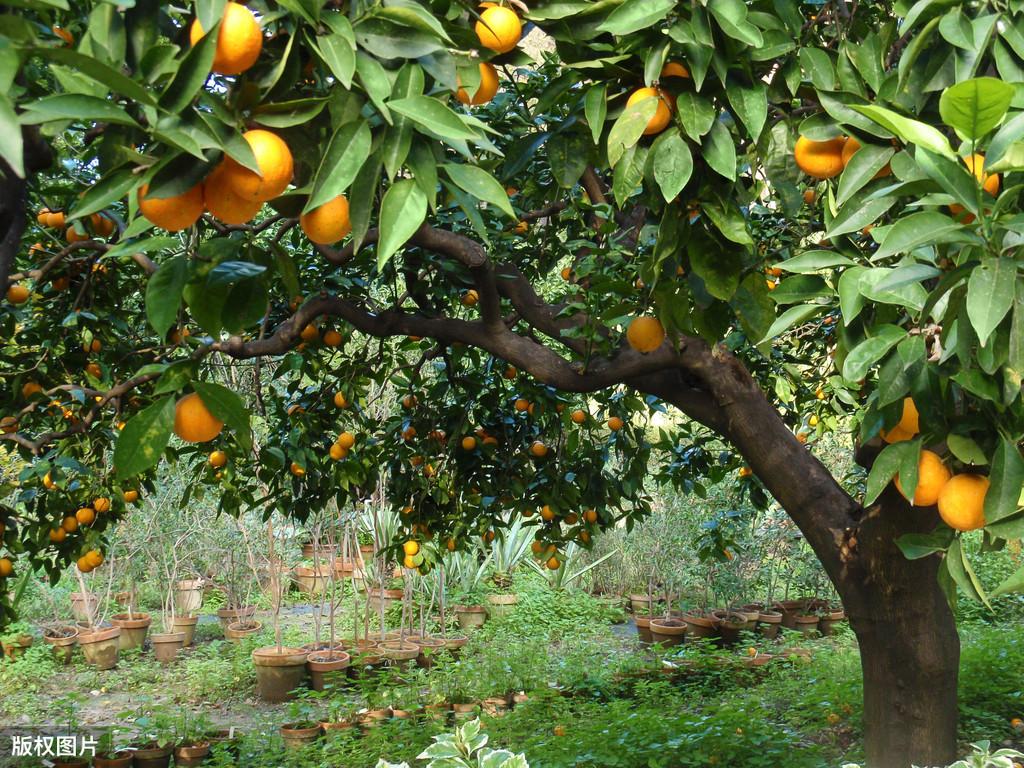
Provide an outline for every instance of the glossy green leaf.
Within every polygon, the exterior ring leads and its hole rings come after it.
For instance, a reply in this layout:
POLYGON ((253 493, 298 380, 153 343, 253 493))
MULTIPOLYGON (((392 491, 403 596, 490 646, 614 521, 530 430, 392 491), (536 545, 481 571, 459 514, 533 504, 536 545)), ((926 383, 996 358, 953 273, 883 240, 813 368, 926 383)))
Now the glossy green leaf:
POLYGON ((1013 85, 991 77, 981 77, 958 83, 946 89, 940 99, 939 108, 942 119, 949 126, 955 129, 962 138, 969 140, 979 140, 1001 123, 1009 108, 1015 92, 1013 85))
POLYGON ((215 383, 197 381, 193 383, 193 388, 213 415, 224 422, 245 452, 251 450, 252 440, 250 421, 250 414, 239 395, 226 387, 215 383))
POLYGON ((968 281, 966 307, 968 316, 982 346, 986 344, 992 333, 1009 311, 1014 301, 1017 270, 1016 262, 1012 259, 1000 257, 983 259, 981 264, 972 271, 968 281))
POLYGON ((185 256, 179 255, 163 261, 155 272, 147 281, 145 297, 145 306, 147 318, 159 338, 164 338, 169 330, 176 322, 184 287, 188 277, 188 262, 185 256))
POLYGON ((887 324, 874 329, 873 334, 852 348, 845 358, 842 368, 842 374, 845 379, 855 382, 865 378, 868 372, 889 350, 907 336, 906 330, 898 326, 887 324))
POLYGON ((654 144, 652 151, 653 174, 665 200, 670 201, 676 198, 690 179, 693 169, 692 155, 686 142, 674 129, 662 134, 654 144))
POLYGON ((346 191, 355 179, 369 155, 372 139, 370 130, 366 121, 344 123, 334 134, 321 161, 313 183, 313 190, 302 212, 312 211, 346 191))
POLYGON ((380 236, 377 247, 377 263, 379 271, 387 264, 393 256, 412 236, 424 221, 427 208, 427 198, 414 180, 404 179, 398 181, 387 190, 381 203, 380 224, 380 236))
POLYGON ((450 179, 459 187, 466 192, 479 200, 493 204, 513 220, 517 218, 504 188, 490 173, 483 169, 473 165, 445 163, 441 166, 450 179))
POLYGON ((117 478, 128 479, 155 466, 159 461, 169 441, 174 424, 175 402, 173 397, 168 396, 159 400, 142 410, 126 422, 124 429, 120 431, 113 451, 113 464, 117 478))

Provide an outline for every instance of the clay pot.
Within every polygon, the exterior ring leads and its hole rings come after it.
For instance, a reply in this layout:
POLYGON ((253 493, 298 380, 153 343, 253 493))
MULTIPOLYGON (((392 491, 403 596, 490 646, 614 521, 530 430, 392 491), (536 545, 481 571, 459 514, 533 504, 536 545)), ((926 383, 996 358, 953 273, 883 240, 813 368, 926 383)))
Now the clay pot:
POLYGON ((196 627, 198 622, 198 616, 175 616, 172 621, 172 631, 177 633, 179 632, 184 635, 184 646, 187 647, 193 646, 196 627))
POLYGON ((4 656, 13 661, 32 645, 33 639, 30 634, 23 634, 1 643, 4 656))
POLYGON ((364 560, 372 559, 375 553, 375 549, 374 545, 370 544, 368 545, 360 545, 359 550, 362 555, 364 560))
POLYGON ((419 649, 419 653, 417 657, 417 664, 420 668, 428 669, 432 667, 434 662, 434 656, 446 647, 445 639, 431 638, 416 637, 418 638, 409 638, 410 643, 416 645, 419 649))
POLYGON ((796 629, 806 637, 812 637, 818 632, 819 618, 816 614, 810 614, 800 613, 795 615, 794 620, 796 629))
POLYGON ((136 613, 130 614, 124 613, 111 616, 111 624, 121 629, 119 640, 119 652, 143 647, 151 623, 151 617, 144 613, 136 613))
POLYGON ((399 640, 387 641, 380 644, 381 654, 389 663, 390 665, 404 667, 414 663, 420 653, 420 649, 417 645, 399 640))
POLYGON ((398 589, 370 589, 367 593, 367 600, 369 608, 373 611, 378 611, 383 602, 383 610, 387 611, 393 602, 402 599, 404 595, 404 590, 398 589))
POLYGON ((62 626, 58 627, 49 627, 43 630, 43 640, 50 645, 54 656, 58 663, 66 665, 71 662, 74 646, 77 642, 79 632, 78 628, 69 626, 62 626))
POLYGON ((467 720, 473 717, 477 708, 477 703, 461 703, 452 705, 453 716, 456 721, 467 720))
POLYGON ((202 764, 211 751, 210 741, 202 740, 194 742, 177 746, 174 750, 174 756, 175 766, 179 767, 184 766, 198 766, 202 764))
POLYGON ((324 732, 347 730, 355 727, 353 722, 346 720, 340 721, 322 721, 320 725, 324 732))
POLYGON ((192 580, 181 580, 177 582, 174 595, 175 612, 184 615, 193 614, 201 608, 203 599, 203 581, 199 579, 192 580))
POLYGON ((650 626, 651 622, 654 617, 647 615, 634 614, 634 620, 637 630, 641 642, 649 644, 654 642, 650 626))
POLYGON ((762 611, 758 617, 758 629, 761 635, 768 639, 773 639, 777 637, 780 631, 783 614, 777 611, 762 611))
POLYGON ((744 665, 749 668, 756 668, 761 667, 771 662, 774 658, 774 656, 770 654, 760 654, 744 659, 744 665))
POLYGON ((305 594, 314 595, 320 594, 325 591, 330 576, 327 566, 323 565, 316 568, 312 568, 303 566, 296 566, 293 571, 293 578, 299 591, 305 594))
POLYGON ((831 636, 834 632, 836 626, 845 619, 845 612, 841 607, 837 609, 832 609, 820 617, 818 628, 822 636, 831 636))
POLYGON ((314 724, 310 723, 284 724, 278 729, 284 741, 286 748, 293 749, 301 749, 315 742, 321 736, 321 729, 319 723, 314 724))
POLYGON ((747 615, 742 613, 721 611, 715 611, 714 614, 719 620, 719 631, 724 645, 734 645, 739 641, 741 632, 753 630, 755 622, 748 619, 747 615))
POLYGON ((312 642, 306 643, 300 646, 302 650, 312 653, 320 651, 327 651, 331 650, 338 651, 342 651, 346 650, 346 645, 344 640, 338 640, 333 644, 325 640, 317 642, 312 642))
POLYGON ((348 653, 338 650, 322 650, 309 653, 306 664, 310 677, 312 690, 323 691, 329 685, 336 687, 343 681, 350 663, 350 657, 348 653))
POLYGON ((160 664, 170 664, 175 660, 179 652, 184 646, 184 642, 185 638, 184 633, 178 632, 170 633, 154 633, 151 637, 151 642, 155 658, 160 664))
POLYGON ((111 627, 92 630, 79 630, 78 642, 83 652, 86 662, 99 670, 106 670, 111 669, 117 665, 119 636, 122 630, 118 627, 111 627))
POLYGON ((261 622, 252 619, 248 619, 230 623, 224 630, 225 638, 230 641, 236 643, 247 637, 254 635, 261 631, 263 626, 261 622))
POLYGON ((760 610, 759 606, 743 606, 739 607, 733 607, 729 609, 730 612, 742 615, 749 622, 753 625, 758 621, 760 610))
POLYGON ((649 596, 645 594, 629 594, 630 607, 633 613, 646 615, 650 614, 654 600, 649 596))
POLYGON ((275 645, 257 649, 252 652, 252 658, 255 666, 260 697, 265 701, 277 703, 294 699, 293 691, 301 686, 305 678, 307 653, 300 649, 284 647, 279 650, 275 645))
POLYGON ((391 710, 387 708, 367 710, 359 715, 359 724, 363 729, 367 729, 377 727, 387 720, 391 718, 391 710))
POLYGON ((133 753, 129 750, 121 750, 113 753, 98 753, 93 757, 92 762, 93 768, 131 768, 133 761, 133 753))
POLYGON ((479 628, 485 623, 487 616, 486 610, 483 606, 475 605, 470 606, 462 605, 457 605, 454 609, 460 628, 464 630, 479 628))
POLYGON ((496 717, 504 716, 509 710, 509 705, 508 700, 504 697, 490 697, 485 699, 481 703, 481 709, 487 714, 496 717))
POLYGON ((133 763, 136 768, 168 768, 173 750, 171 745, 162 747, 153 742, 134 749, 133 763))
POLYGON ((513 606, 518 603, 518 595, 514 594, 489 594, 486 598, 489 605, 490 616, 498 618, 508 615, 513 610, 513 606))
POLYGON ((228 608, 222 608, 217 610, 217 615, 221 625, 222 630, 226 630, 231 623, 251 618, 255 615, 255 606, 245 606, 243 607, 234 609, 228 608))
POLYGON ((360 639, 349 648, 350 664, 348 671, 351 678, 356 679, 367 673, 374 671, 384 662, 377 642, 372 640, 360 639))
POLYGON ((71 592, 70 597, 72 614, 76 620, 87 623, 90 619, 90 615, 95 614, 99 601, 98 597, 90 593, 86 598, 80 592, 71 592))
POLYGON ((436 635, 432 635, 431 639, 439 639, 444 641, 446 650, 455 658, 458 658, 463 648, 468 642, 468 637, 461 635, 452 636, 436 635))
POLYGON ((686 625, 686 629, 689 636, 694 639, 703 638, 712 638, 717 636, 718 624, 718 619, 711 615, 706 615, 694 613, 689 613, 683 615, 682 619, 686 625))
POLYGON ((804 609, 804 603, 800 600, 786 600, 776 602, 773 606, 774 609, 782 614, 782 626, 791 629, 795 629, 796 625, 795 618, 797 613, 804 609))
POLYGON ((670 618, 651 619, 649 629, 654 642, 667 646, 673 646, 682 644, 687 630, 687 625, 684 620, 670 618))
POLYGON ((302 547, 302 555, 303 559, 325 561, 330 561, 334 556, 337 550, 337 546, 331 546, 323 544, 305 543, 302 547))

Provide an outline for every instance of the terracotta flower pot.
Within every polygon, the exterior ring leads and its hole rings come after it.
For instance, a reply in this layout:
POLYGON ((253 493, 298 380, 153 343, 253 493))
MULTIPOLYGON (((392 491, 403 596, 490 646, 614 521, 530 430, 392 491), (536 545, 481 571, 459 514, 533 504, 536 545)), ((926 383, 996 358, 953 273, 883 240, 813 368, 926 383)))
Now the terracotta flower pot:
POLYGON ((293 578, 299 591, 305 594, 314 595, 323 593, 326 589, 330 576, 329 569, 326 565, 322 565, 315 568, 300 566, 296 566, 293 570, 293 578))
POLYGON ((478 628, 484 625, 487 618, 487 614, 486 610, 483 606, 475 605, 457 605, 454 609, 460 628, 464 630, 478 628))
POLYGON ((738 606, 729 609, 730 612, 742 615, 752 625, 758 621, 760 612, 760 608, 756 606, 738 606))
POLYGON ((420 649, 417 645, 399 640, 385 642, 380 644, 381 654, 392 666, 397 666, 404 667, 415 662, 420 653, 420 649))
POLYGON ((649 629, 654 642, 667 646, 673 646, 682 644, 687 630, 687 625, 684 620, 670 618, 651 619, 649 629))
POLYGON ((275 645, 254 650, 252 656, 256 671, 258 689, 262 700, 277 703, 287 701, 295 697, 293 691, 302 686, 305 678, 307 653, 300 649, 284 647, 279 650, 275 645))
POLYGON ((352 729, 355 725, 353 722, 346 720, 340 720, 338 721, 322 721, 320 724, 321 728, 326 732, 333 731, 339 731, 352 729))
POLYGON ((707 615, 695 613, 688 613, 683 616, 682 619, 686 625, 687 633, 693 638, 713 638, 717 636, 718 626, 718 619, 711 615, 707 615))
POLYGON ((197 616, 176 616, 172 619, 172 632, 181 632, 184 636, 184 647, 191 647, 194 643, 194 639, 198 618, 197 616))
POLYGON ((311 653, 319 651, 326 651, 331 650, 338 651, 342 651, 346 650, 345 640, 339 640, 332 644, 330 641, 324 640, 306 643, 301 645, 301 649, 311 653))
POLYGON ((284 740, 286 748, 293 749, 301 749, 315 742, 321 736, 321 728, 319 723, 314 724, 310 723, 294 723, 280 726, 279 732, 284 740))
POLYGON ((196 741, 179 745, 174 750, 174 758, 175 766, 179 767, 184 766, 199 766, 204 762, 211 751, 211 745, 209 741, 205 740, 198 740, 196 741))
POLYGON ((70 597, 72 614, 77 621, 88 622, 92 614, 94 614, 99 604, 99 598, 91 593, 85 596, 78 592, 73 592, 68 596, 70 597))
POLYGON ((417 665, 427 670, 433 666, 435 655, 446 648, 446 643, 443 639, 428 637, 417 637, 415 638, 409 638, 409 642, 415 645, 419 648, 419 653, 417 657, 417 665))
POLYGON ((239 608, 222 608, 217 610, 217 615, 223 631, 229 626, 233 622, 251 618, 255 615, 255 606, 246 606, 239 608))
POLYGON ((262 630, 262 623, 253 619, 247 619, 230 623, 224 630, 225 638, 230 641, 236 643, 241 642, 244 638, 249 637, 258 633, 262 630))
POLYGON ((178 653, 184 646, 185 635, 181 632, 174 632, 170 633, 154 633, 151 637, 151 641, 155 658, 160 664, 171 664, 177 657, 178 653))
POLYGON ((639 594, 629 594, 630 608, 634 614, 641 614, 646 615, 650 614, 652 605, 654 601, 650 595, 637 593, 639 594))
POLYGON ((768 639, 773 639, 777 637, 779 633, 783 616, 781 612, 767 610, 759 613, 758 620, 758 629, 761 635, 768 639))
POLYGON ((444 641, 446 650, 454 657, 457 658, 461 655, 462 650, 468 642, 468 637, 463 635, 455 635, 451 636, 441 635, 432 635, 431 639, 439 639, 444 641))
POLYGON ((373 672, 383 664, 383 657, 377 642, 373 640, 361 639, 354 643, 349 650, 350 658, 350 665, 348 669, 349 676, 354 679, 358 679, 365 674, 373 672))
POLYGON ((451 710, 451 705, 446 702, 438 702, 440 703, 429 704, 424 707, 424 713, 429 719, 437 721, 446 721, 451 710))
POLYGON ((367 591, 367 599, 369 607, 373 611, 377 611, 383 602, 383 610, 387 611, 390 607, 392 603, 403 598, 404 594, 404 590, 398 589, 371 589, 367 591))
POLYGON ((719 631, 724 645, 734 645, 739 641, 741 632, 753 630, 755 623, 748 619, 747 614, 740 613, 729 611, 715 611, 714 614, 719 620, 719 631))
POLYGON ((120 627, 111 627, 92 630, 79 630, 78 642, 83 652, 86 662, 100 670, 112 669, 117 664, 118 656, 118 644, 121 631, 120 627))
POLYGON ((510 613, 518 602, 518 595, 514 594, 489 594, 486 598, 489 605, 490 615, 497 618, 503 617, 510 613))
POLYGON ((452 705, 453 716, 456 721, 467 720, 472 718, 475 714, 478 704, 476 703, 457 703, 452 705))
POLYGON ((110 621, 113 626, 120 627, 121 631, 119 639, 119 651, 124 651, 136 648, 141 648, 144 644, 151 622, 151 617, 144 613, 135 613, 131 614, 124 613, 112 615, 110 621))
POLYGON ((348 653, 338 650, 322 650, 310 653, 307 657, 307 668, 310 674, 311 686, 315 691, 323 691, 328 685, 337 686, 346 676, 346 672, 350 663, 350 657, 348 653))
POLYGON ((50 645, 54 656, 58 663, 66 665, 71 662, 74 647, 78 639, 79 632, 78 627, 66 626, 44 628, 43 635, 44 641, 50 645))
POLYGON ((136 768, 168 768, 173 750, 172 745, 164 746, 160 746, 154 742, 137 747, 134 751, 133 763, 136 768))
POLYGON ((797 613, 794 618, 795 628, 806 637, 812 637, 818 632, 819 622, 819 617, 815 614, 797 613))
POLYGON ((133 753, 129 750, 121 750, 113 753, 98 753, 93 757, 92 762, 93 768, 131 768, 133 761, 133 753))
POLYGON ((647 615, 634 614, 634 621, 637 628, 637 632, 641 642, 650 644, 654 641, 650 627, 651 622, 654 617, 647 615))
POLYGON ((804 609, 804 603, 800 600, 786 600, 776 602, 773 606, 774 609, 782 614, 782 626, 791 629, 795 629, 796 625, 795 618, 797 613, 804 609))
POLYGON ((481 703, 481 710, 490 716, 499 717, 504 715, 508 712, 509 706, 508 700, 504 697, 490 697, 485 699, 481 703))
POLYGON ((377 709, 371 709, 364 712, 359 715, 359 725, 365 729, 377 727, 387 720, 391 718, 391 710, 388 708, 379 708, 377 709))
POLYGON ((30 634, 23 634, 5 641, 1 644, 4 656, 13 661, 32 645, 33 639, 30 634))
POLYGON ((203 581, 199 579, 192 580, 181 580, 177 582, 174 595, 175 612, 184 615, 188 615, 196 612, 201 608, 203 599, 203 581))
POLYGON ((831 636, 834 632, 837 625, 845 619, 845 611, 841 608, 836 608, 832 607, 820 617, 818 628, 822 636, 831 636))
POLYGON ((334 556, 337 550, 337 546, 331 546, 324 544, 315 544, 311 542, 303 544, 302 549, 302 559, 326 561, 330 561, 334 556))

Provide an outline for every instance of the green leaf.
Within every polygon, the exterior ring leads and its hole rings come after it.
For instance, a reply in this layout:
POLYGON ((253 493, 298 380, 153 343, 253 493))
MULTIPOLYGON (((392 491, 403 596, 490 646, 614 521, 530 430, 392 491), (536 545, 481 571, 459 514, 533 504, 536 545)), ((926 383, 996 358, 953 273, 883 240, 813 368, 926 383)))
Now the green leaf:
POLYGON ((178 255, 161 263, 157 270, 148 280, 146 288, 145 303, 147 318, 159 338, 163 339, 176 321, 184 287, 188 277, 188 262, 185 256, 178 255))
POLYGON ((346 191, 353 182, 369 155, 372 137, 368 124, 365 120, 343 124, 333 135, 318 169, 313 185, 313 190, 303 210, 304 214, 312 211, 346 191))
POLYGON ((837 216, 833 219, 826 232, 826 237, 830 238, 840 235, 861 230, 866 226, 873 223, 893 206, 899 199, 895 196, 889 196, 878 198, 862 196, 849 201, 840 210, 837 216))
POLYGON ((23 150, 23 139, 18 117, 10 100, 6 95, 0 93, 0 155, 8 164, 19 179, 25 177, 23 150))
POLYGON ((729 180, 736 181, 736 149, 731 134, 721 121, 714 120, 707 138, 703 143, 704 158, 712 169, 729 180))
POLYGON ((759 138, 767 118, 768 107, 766 86, 760 82, 756 82, 749 86, 742 86, 731 82, 727 87, 727 95, 734 111, 748 130, 750 138, 756 143, 759 138))
POLYGON ((932 126, 903 116, 885 108, 874 105, 851 105, 853 109, 863 114, 892 132, 906 143, 912 144, 952 159, 956 158, 947 138, 939 130, 932 126))
POLYGON ((233 284, 256 277, 264 273, 267 267, 263 265, 245 261, 235 260, 226 260, 220 262, 208 272, 206 282, 209 287, 221 287, 233 284))
POLYGON ((372 156, 370 160, 365 163, 353 182, 351 190, 350 211, 350 217, 352 224, 352 237, 354 249, 358 250, 368 230, 372 214, 376 203, 382 163, 378 157, 372 156))
POLYGON ((408 118, 431 134, 444 138, 455 139, 478 139, 479 134, 467 126, 454 111, 435 98, 419 95, 388 101, 388 108, 408 118))
POLYGON ((688 136, 695 141, 700 141, 702 137, 710 131, 715 121, 716 115, 714 107, 710 101, 704 97, 688 91, 684 91, 677 96, 676 103, 677 116, 688 136))
POLYGON ((220 28, 220 22, 208 31, 196 45, 189 48, 177 68, 173 77, 160 97, 160 106, 169 113, 179 113, 196 98, 210 74, 214 59, 220 28))
POLYGON ((584 98, 584 106, 585 116, 595 145, 599 144, 607 112, 607 87, 604 83, 592 86, 588 89, 584 98))
POLYGON ((982 77, 968 80, 956 84, 944 90, 939 103, 940 115, 945 123, 956 130, 959 135, 966 140, 977 140, 982 138, 1002 122, 1014 97, 1015 89, 1013 85, 991 77, 982 77))
POLYGON ((28 49, 26 53, 30 56, 37 56, 63 64, 105 85, 113 91, 143 104, 156 105, 156 100, 151 91, 107 64, 92 56, 88 56, 69 48, 60 48, 40 46, 28 49))
POLYGON ((377 260, 378 270, 382 269, 392 257, 412 236, 424 221, 427 208, 427 198, 414 180, 404 179, 392 185, 385 194, 381 203, 380 222, 380 236, 377 247, 377 260))
POLYGON ((763 38, 759 29, 747 20, 748 9, 745 0, 709 0, 707 5, 708 9, 715 18, 719 26, 726 35, 734 39, 756 48, 762 47, 763 38))
POLYGON ((838 281, 837 290, 839 296, 841 312, 844 322, 844 326, 848 326, 859 315, 865 304, 865 297, 862 293, 860 285, 861 278, 872 270, 864 267, 856 266, 845 269, 838 281))
POLYGON ((656 141, 652 150, 652 158, 654 178, 661 190, 663 198, 668 202, 676 198, 690 179, 693 169, 692 155, 686 142, 674 129, 663 133, 656 141))
POLYGON ((814 273, 823 269, 840 266, 850 266, 856 263, 852 259, 836 251, 811 250, 785 260, 775 265, 787 272, 806 274, 814 273))
POLYGON ((586 134, 579 132, 553 134, 546 144, 546 150, 552 175, 560 186, 567 189, 572 188, 579 180, 586 168, 591 155, 592 148, 587 140, 586 134))
POLYGON ((995 597, 1013 592, 1024 592, 1024 565, 1014 573, 1008 577, 991 592, 991 596, 995 597))
POLYGON ((349 20, 341 14, 333 13, 328 15, 332 20, 332 26, 342 29, 333 28, 334 34, 323 35, 316 38, 316 44, 315 49, 338 81, 347 89, 351 88, 352 81, 356 68, 356 47, 354 35, 349 20))
POLYGON ((986 523, 994 523, 1016 514, 1019 509, 1019 501, 1024 483, 1024 460, 1014 442, 1002 436, 996 448, 989 477, 990 485, 985 497, 984 516, 986 523))
POLYGON ((626 107, 613 124, 608 136, 607 147, 609 165, 614 168, 626 150, 634 146, 643 134, 648 124, 655 114, 659 105, 659 99, 653 97, 640 100, 631 105, 626 107))
POLYGON ((996 257, 983 259, 980 265, 972 271, 968 281, 966 305, 967 314, 982 346, 986 344, 990 336, 1003 319, 1013 304, 1017 269, 1016 262, 1009 258, 996 257))
POLYGON ((164 370, 154 386, 153 393, 155 395, 179 392, 194 378, 198 371, 198 363, 190 358, 169 364, 164 370))
POLYGON ((897 538, 895 542, 908 560, 916 560, 937 553, 946 551, 954 537, 951 529, 941 529, 932 533, 925 534, 919 533, 905 534, 897 538))
POLYGON ((950 217, 936 211, 922 211, 904 216, 886 230, 884 239, 872 259, 876 261, 897 254, 909 252, 924 245, 949 241, 949 236, 962 230, 962 226, 950 217))
POLYGON ((750 234, 747 221, 737 204, 730 199, 721 202, 713 201, 707 201, 702 205, 701 210, 724 236, 731 241, 740 245, 752 246, 754 242, 750 234))
POLYGON ((872 465, 866 480, 864 503, 865 507, 874 503, 900 470, 901 466, 908 461, 916 461, 920 448, 918 441, 903 441, 888 445, 879 452, 872 465))
POLYGON ((197 381, 192 384, 194 389, 200 398, 214 416, 222 421, 230 428, 239 444, 246 452, 252 449, 252 438, 250 424, 250 413, 239 396, 230 389, 215 383, 197 381))
POLYGON ((874 329, 874 334, 852 348, 843 363, 842 372, 843 377, 849 381, 856 382, 864 378, 872 366, 880 360, 889 350, 903 339, 907 334, 906 330, 894 325, 886 324, 874 329))
POLYGON ((391 118, 389 105, 385 103, 391 94, 392 85, 386 70, 378 60, 360 50, 356 54, 356 70, 363 88, 376 108, 387 123, 391 124, 391 118))
POLYGON ((138 126, 133 118, 124 110, 111 101, 93 96, 77 94, 60 94, 43 98, 26 104, 19 120, 24 124, 38 124, 47 122, 68 120, 80 123, 103 122, 132 126, 138 126))
POLYGON ((617 36, 623 36, 650 27, 664 19, 676 5, 675 0, 626 0, 622 4, 615 8, 597 28, 598 32, 608 32, 617 36))
POLYGON ((794 327, 802 324, 828 308, 824 305, 812 304, 793 306, 781 314, 772 324, 758 344, 769 341, 794 327))
POLYGON ((895 153, 894 148, 864 144, 854 154, 843 171, 839 181, 839 185, 836 200, 837 205, 842 206, 857 192, 870 182, 879 171, 884 168, 895 153))
POLYGON ((978 196, 979 186, 977 180, 968 171, 964 163, 929 153, 925 150, 918 150, 915 157, 918 165, 932 179, 937 182, 944 191, 951 195, 971 213, 976 214, 978 210, 978 196))
POLYGON ((78 219, 104 209, 112 203, 121 199, 138 185, 139 177, 127 168, 106 174, 95 184, 89 187, 83 196, 79 199, 67 218, 68 221, 78 219))
POLYGON ((964 463, 969 465, 982 466, 988 464, 988 459, 983 450, 976 441, 969 437, 955 433, 947 435, 946 442, 951 453, 959 460, 964 463))
POLYGON ((117 477, 122 480, 133 477, 149 469, 158 463, 169 441, 174 424, 175 402, 174 398, 169 396, 155 402, 128 420, 123 430, 119 434, 113 451, 113 463, 117 477))
POLYGON ((488 171, 474 165, 445 163, 441 166, 455 184, 469 194, 478 199, 495 205, 513 220, 517 219, 504 188, 488 171))
POLYGON ((959 538, 955 538, 951 543, 945 559, 951 576, 956 583, 970 599, 983 602, 991 608, 983 589, 968 561, 962 549, 959 538))

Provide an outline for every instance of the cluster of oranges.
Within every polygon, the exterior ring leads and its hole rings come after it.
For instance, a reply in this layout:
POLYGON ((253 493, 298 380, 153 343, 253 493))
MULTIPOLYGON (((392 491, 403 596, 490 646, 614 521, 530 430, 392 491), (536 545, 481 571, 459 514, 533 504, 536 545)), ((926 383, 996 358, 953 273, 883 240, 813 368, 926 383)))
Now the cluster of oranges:
MULTIPOLYGON (((661 88, 652 86, 636 89, 627 99, 626 107, 630 107, 649 99, 657 99, 658 101, 654 115, 649 120, 643 132, 645 136, 654 135, 660 133, 666 129, 671 121, 673 109, 673 105, 668 96, 661 88)), ((671 61, 665 64, 661 71, 659 81, 670 77, 689 78, 690 74, 687 68, 679 62, 671 61)))
MULTIPOLYGON (((970 531, 985 527, 984 509, 985 501, 990 482, 988 477, 974 473, 953 474, 940 455, 930 450, 925 449, 920 452, 918 467, 918 481, 912 497, 907 499, 915 506, 924 507, 936 505, 943 521, 952 528, 959 531, 970 531)), ((882 432, 882 439, 889 444, 909 440, 920 433, 919 414, 913 399, 904 398, 900 422, 891 430, 882 432)), ((894 485, 906 497, 897 475, 894 485)))

